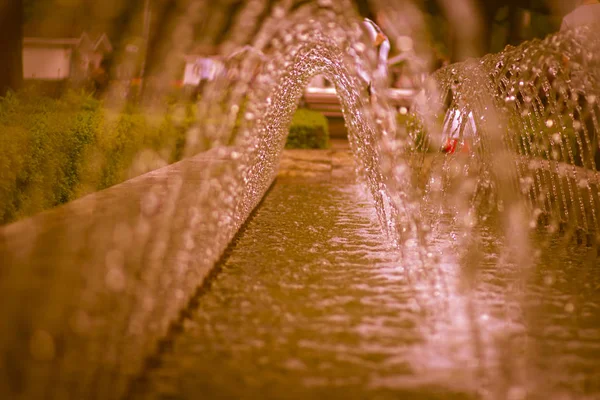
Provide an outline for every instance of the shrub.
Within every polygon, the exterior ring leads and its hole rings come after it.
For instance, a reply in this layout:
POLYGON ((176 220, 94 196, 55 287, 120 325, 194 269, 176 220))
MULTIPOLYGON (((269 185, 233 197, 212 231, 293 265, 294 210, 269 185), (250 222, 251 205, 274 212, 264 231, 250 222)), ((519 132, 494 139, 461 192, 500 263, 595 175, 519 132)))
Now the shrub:
POLYGON ((429 135, 426 130, 423 122, 417 114, 413 113, 404 114, 398 113, 396 117, 398 126, 402 126, 405 127, 410 137, 413 149, 418 152, 430 152, 434 151, 431 144, 429 135))
POLYGON ((101 149, 105 156, 103 172, 99 188, 105 188, 152 170, 157 166, 175 162, 181 159, 185 145, 186 132, 193 122, 193 115, 187 114, 182 122, 176 123, 170 111, 163 117, 151 117, 138 110, 131 110, 117 116, 116 120, 108 123, 102 136, 101 149))
POLYGON ((329 147, 329 128, 327 119, 322 113, 305 109, 298 109, 294 115, 287 139, 286 148, 291 149, 324 149, 329 147))
POLYGON ((2 132, 0 135, 0 146, 2 153, 0 160, 0 223, 15 219, 20 207, 20 200, 18 194, 23 186, 21 175, 25 165, 27 152, 29 148, 29 140, 23 127, 18 127, 10 126, 8 127, 2 127, 2 132))
POLYGON ((1 203, 0 222, 7 222, 67 202, 75 197, 76 186, 79 181, 85 148, 95 143, 96 137, 95 123, 99 110, 94 100, 82 95, 71 94, 58 101, 42 97, 30 97, 26 94, 19 96, 11 94, 0 100, 0 123, 2 131, 0 142, 3 162, 0 180, 0 199, 1 203))
POLYGON ((0 225, 59 205, 91 192, 108 187, 155 168, 179 160, 184 152, 186 131, 194 121, 195 117, 190 107, 183 121, 175 122, 170 112, 163 116, 150 116, 133 107, 119 113, 112 113, 102 108, 100 103, 92 97, 83 93, 69 92, 59 99, 53 99, 25 92, 17 94, 12 93, 0 99, 0 210, 0 225))

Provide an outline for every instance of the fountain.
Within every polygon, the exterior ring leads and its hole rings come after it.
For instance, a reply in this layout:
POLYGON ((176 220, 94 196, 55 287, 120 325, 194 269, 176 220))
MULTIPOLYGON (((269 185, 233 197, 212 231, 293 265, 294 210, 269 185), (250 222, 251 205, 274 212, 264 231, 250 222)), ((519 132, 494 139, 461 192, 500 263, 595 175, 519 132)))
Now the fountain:
MULTIPOLYGON (((255 309, 237 277, 235 257, 221 259, 222 274, 210 272, 256 207, 259 214, 235 242, 247 244, 230 250, 257 264, 263 256, 252 251, 252 235, 273 235, 272 220, 259 218, 263 209, 276 214, 279 204, 269 199, 288 129, 302 92, 312 77, 321 73, 336 85, 358 174, 368 191, 361 194, 356 187, 302 186, 304 201, 325 196, 317 215, 357 241, 358 250, 329 232, 323 256, 306 256, 306 265, 325 270, 321 288, 335 298, 340 290, 358 302, 364 295, 372 308, 352 308, 363 321, 378 310, 374 302, 383 299, 378 321, 351 326, 374 331, 358 333, 359 354, 343 343, 324 347, 331 360, 318 358, 319 340, 312 341, 314 364, 298 352, 284 364, 291 375, 313 364, 325 376, 288 381, 276 373, 282 365, 265 363, 264 375, 275 374, 273 397, 281 397, 294 381, 299 393, 312 394, 311 386, 328 391, 337 384, 356 397, 411 395, 523 399, 557 388, 566 396, 599 394, 598 366, 593 364, 600 339, 598 277, 594 273, 598 227, 598 178, 594 155, 598 119, 597 40, 588 29, 564 33, 440 70, 427 84, 408 126, 400 126, 385 96, 386 83, 373 74, 376 57, 349 2, 322 1, 295 6, 286 0, 274 8, 251 46, 237 51, 225 61, 226 73, 205 86, 197 106, 199 123, 188 132, 185 160, 0 230, 0 252, 7 267, 0 280, 0 318, 13 328, 0 333, 0 349, 7 374, 0 381, 0 395, 9 398, 117 398, 148 395, 140 375, 156 382, 173 373, 165 343, 191 343, 188 335, 200 318, 205 329, 228 333, 236 329, 215 317, 227 313, 228 292, 257 319, 262 305, 255 309), (426 154, 422 149, 440 147, 445 117, 473 115, 477 133, 464 138, 469 118, 460 118, 458 140, 473 140, 469 154, 426 154), (374 287, 335 287, 343 270, 333 268, 326 250, 341 253, 351 281, 363 277, 374 287), (559 366, 577 371, 566 373, 549 366, 553 354, 559 366), (544 373, 550 373, 557 385, 544 389, 544 373), (349 376, 335 378, 333 359, 349 376), (568 244, 573 235, 587 242, 588 247, 568 244), (363 75, 372 76, 373 95, 369 95, 363 75), (202 282, 216 282, 213 288, 195 293, 202 282), (335 198, 348 207, 348 211, 336 210, 335 198), (351 366, 362 372, 354 378, 351 366)), ((245 319, 243 311, 234 315, 257 330, 244 330, 248 341, 256 339, 258 351, 279 353, 274 340, 266 346, 262 323, 280 327, 282 337, 299 346, 306 343, 286 334, 284 325, 245 319)), ((226 348, 226 333, 202 347, 216 362, 234 354, 247 363, 255 358, 248 347, 226 348)), ((235 394, 264 388, 260 377, 245 376, 235 394)), ((293 198, 295 187, 275 184, 272 196, 282 202, 293 198)), ((236 383, 215 375, 211 390, 227 392, 236 383)), ((268 307, 279 311, 282 298, 257 289, 268 307)), ((300 269, 281 281, 292 289, 296 279, 311 284, 300 269)), ((284 208, 287 233, 293 231, 293 212, 284 208)), ((227 364, 229 377, 252 373, 227 364)), ((320 307, 306 296, 306 308, 315 313, 320 307)), ((286 312, 272 311, 293 321, 293 307, 286 312)), ((274 247, 261 249, 275 260, 274 247)), ((204 374, 215 372, 193 361, 204 374)), ((242 33, 231 38, 231 49, 242 33)), ((272 272, 264 279, 279 279, 272 272)))
MULTIPOLYGON (((491 148, 505 148, 514 160, 507 160, 512 167, 511 178, 515 191, 524 195, 529 210, 537 217, 547 216, 556 223, 563 223, 587 233, 598 232, 596 185, 596 133, 598 129, 597 82, 595 61, 592 55, 598 45, 592 28, 582 28, 577 31, 557 34, 548 38, 508 49, 498 55, 490 55, 479 61, 450 66, 438 72, 435 78, 440 92, 438 104, 446 99, 449 110, 459 110, 463 115, 472 114, 477 125, 477 133, 474 142, 474 150, 489 175, 509 172, 492 163, 494 158, 491 148)), ((435 125, 435 111, 430 110, 429 123, 435 125)), ((460 136, 468 123, 466 117, 460 128, 460 136)), ((439 127, 431 126, 432 132, 442 132, 439 127)), ((432 139, 439 143, 439 136, 432 139)))

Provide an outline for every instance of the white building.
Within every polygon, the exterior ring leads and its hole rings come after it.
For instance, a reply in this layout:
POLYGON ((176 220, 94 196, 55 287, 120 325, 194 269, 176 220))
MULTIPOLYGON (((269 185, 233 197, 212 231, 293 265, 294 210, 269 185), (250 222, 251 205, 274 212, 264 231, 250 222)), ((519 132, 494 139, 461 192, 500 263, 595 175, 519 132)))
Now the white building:
POLYGON ((213 81, 216 77, 224 68, 222 62, 214 57, 204 56, 188 56, 186 59, 183 81, 183 85, 197 86, 202 81, 213 81))
POLYGON ((198 45, 184 56, 185 68, 182 82, 184 86, 195 86, 199 85, 201 81, 209 81, 213 80, 223 71, 224 67, 222 60, 218 55, 217 49, 213 46, 205 45, 198 45))
POLYGON ((84 32, 79 38, 57 38, 25 37, 23 43, 23 69, 24 79, 49 80, 56 81, 70 79, 78 80, 87 77, 90 71, 98 67, 105 56, 113 51, 112 45, 105 34, 101 35, 98 39, 93 40, 84 32))

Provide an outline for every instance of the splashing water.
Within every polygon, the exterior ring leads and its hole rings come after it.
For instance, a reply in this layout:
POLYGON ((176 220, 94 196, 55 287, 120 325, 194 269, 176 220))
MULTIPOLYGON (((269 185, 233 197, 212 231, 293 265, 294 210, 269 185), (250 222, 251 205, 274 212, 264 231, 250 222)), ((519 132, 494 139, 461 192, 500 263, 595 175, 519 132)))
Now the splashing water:
MULTIPOLYGON (((382 225, 396 242, 408 240, 407 230, 414 230, 416 223, 415 203, 408 167, 402 156, 407 141, 399 139, 394 114, 385 97, 377 95, 370 96, 367 89, 368 82, 359 77, 359 68, 371 76, 375 93, 384 93, 384 81, 374 76, 375 55, 373 49, 367 45, 359 19, 348 10, 353 10, 348 4, 328 7, 305 5, 284 21, 272 21, 273 27, 267 22, 264 30, 276 33, 264 52, 253 47, 246 48, 228 60, 227 73, 205 88, 198 107, 201 121, 214 120, 214 114, 223 116, 221 124, 202 126, 195 132, 204 134, 214 146, 230 144, 239 148, 248 160, 259 160, 260 164, 252 165, 246 174, 264 176, 267 183, 275 172, 279 154, 284 145, 288 127, 303 91, 312 77, 321 74, 334 83, 347 125, 351 146, 359 165, 359 174, 363 176, 377 205, 382 225), (232 87, 231 81, 234 76, 237 81, 232 87)), ((188 149, 192 154, 199 149, 188 149)))
MULTIPOLYGON (((475 364, 465 365, 466 374, 492 381, 509 362, 504 362, 497 343, 510 342, 518 327, 505 328, 502 317, 494 318, 494 301, 511 303, 501 292, 482 306, 478 302, 477 273, 490 274, 498 292, 509 285, 518 286, 520 277, 533 271, 534 264, 545 257, 556 237, 534 241, 531 237, 536 228, 551 234, 562 229, 564 234, 589 234, 595 247, 598 230, 598 167, 594 160, 598 145, 599 42, 591 28, 563 33, 487 57, 447 67, 431 78, 409 126, 399 126, 386 98, 386 82, 375 74, 376 56, 349 2, 322 1, 294 8, 291 1, 276 6, 250 46, 234 52, 225 62, 225 73, 204 87, 197 109, 199 123, 188 132, 186 155, 193 156, 210 149, 216 158, 236 161, 215 179, 209 171, 196 175, 183 172, 162 186, 158 179, 137 209, 132 223, 108 227, 106 269, 86 276, 81 305, 68 304, 54 322, 57 327, 67 314, 75 326, 92 326, 93 314, 104 315, 107 326, 115 321, 116 330, 94 336, 96 343, 92 353, 107 370, 126 361, 114 361, 120 352, 134 359, 138 348, 147 352, 154 342, 149 340, 127 346, 121 336, 131 337, 147 329, 160 337, 176 312, 184 307, 194 287, 205 277, 195 269, 193 248, 205 237, 230 238, 265 193, 275 177, 290 122, 303 91, 312 77, 321 73, 336 86, 358 170, 376 206, 377 215, 415 289, 415 308, 424 314, 420 329, 431 346, 424 346, 421 355, 424 372, 451 362, 458 366, 462 359, 476 359, 475 364), (458 114, 458 140, 469 143, 468 153, 436 156, 422 152, 425 147, 437 148, 443 143, 444 126, 450 126, 458 114), (97 307, 105 290, 133 297, 145 310, 136 315, 126 306, 97 307), (139 277, 147 286, 164 294, 177 292, 167 303, 154 307, 145 286, 132 283, 139 277), (197 192, 181 203, 186 177, 202 182, 197 192), (164 261, 171 258, 179 260, 176 277, 162 271, 164 261), (204 218, 197 207, 215 208, 224 203, 226 212, 204 218), (501 226, 498 243, 489 237, 486 222, 501 226), (136 268, 130 277, 126 266, 145 259, 144 269, 136 268), (150 236, 153 217, 156 221, 156 236, 150 236), (181 227, 183 243, 176 242, 181 227), (102 343, 119 343, 103 349, 102 343), (80 311, 89 304, 90 313, 80 311)), ((65 376, 80 359, 77 351, 60 349, 61 328, 36 329, 29 344, 31 356, 44 362, 55 358, 62 350, 65 360, 55 363, 65 376)), ((247 22, 259 13, 248 7, 226 49, 233 49, 253 26, 247 22)), ((113 381, 112 373, 94 372, 83 374, 82 393, 113 381)), ((208 2, 197 2, 183 20, 192 21, 208 2)), ((86 260, 85 242, 76 254, 77 260, 86 260)), ((520 386, 497 395, 512 393, 518 399, 523 390, 520 386)), ((510 322, 516 325, 528 316, 518 312, 510 322)), ((220 255, 210 252, 200 255, 214 262, 220 255)), ((7 306, 9 310, 17 309, 19 295, 7 306)), ((576 302, 567 302, 569 314, 574 311, 576 302)), ((46 372, 46 384, 50 386, 53 374, 46 372)), ((64 274, 77 283, 82 278, 64 274)), ((77 227, 65 236, 76 236, 77 227)), ((34 238, 29 245, 41 247, 34 238)), ((58 283, 48 293, 58 292, 58 283)), ((507 358, 519 352, 511 349, 507 358)))
POLYGON ((422 110, 423 122, 411 132, 414 137, 418 129, 429 129, 432 146, 438 146, 442 140, 440 122, 447 126, 456 115, 462 115, 455 133, 458 140, 472 147, 470 158, 480 170, 476 175, 476 186, 495 186, 498 197, 491 199, 491 206, 495 208, 495 202, 526 205, 530 227, 536 227, 538 219, 549 218, 551 230, 561 223, 590 235, 599 231, 597 190, 598 148, 598 71, 596 54, 599 44, 595 27, 584 27, 574 31, 556 34, 541 41, 537 40, 478 60, 453 65, 439 71, 434 77, 436 91, 428 92, 430 103, 438 106, 422 110), (471 123, 477 126, 472 133, 471 123))
MULTIPOLYGON (((523 276, 532 270, 543 251, 552 250, 548 240, 532 241, 532 233, 543 221, 551 234, 561 223, 581 235, 592 235, 599 230, 596 214, 598 205, 594 157, 598 128, 597 89, 592 48, 598 43, 587 29, 561 34, 478 60, 450 66, 438 72, 426 86, 428 101, 415 107, 421 122, 407 126, 397 126, 394 113, 383 95, 386 84, 373 76, 374 54, 365 43, 357 19, 338 10, 308 7, 289 17, 264 51, 247 49, 248 56, 228 68, 244 76, 236 96, 230 99, 231 114, 222 133, 229 133, 242 112, 242 120, 234 139, 221 140, 251 150, 247 156, 262 160, 248 169, 246 176, 272 176, 292 115, 302 90, 313 75, 323 74, 334 83, 341 103, 358 169, 374 200, 381 224, 410 268, 409 274, 418 288, 416 302, 432 313, 429 336, 433 351, 439 355, 450 348, 450 337, 456 338, 455 347, 467 346, 481 361, 472 371, 491 379, 503 363, 499 354, 493 354, 493 342, 501 336, 487 320, 486 306, 476 306, 476 277, 483 267, 480 261, 487 253, 482 248, 481 226, 488 220, 497 220, 504 237, 497 268, 519 265, 523 276), (440 169, 425 170, 423 145, 414 146, 420 128, 430 133, 424 140, 434 147, 441 145, 443 126, 451 123, 452 110, 471 117, 474 127, 465 116, 459 123, 459 140, 469 141, 470 150, 467 155, 437 156, 440 169), (457 257, 451 260, 436 257, 430 249, 447 232, 437 209, 448 210, 453 217, 457 257), (370 97, 358 72, 359 67, 368 70, 374 81, 375 95, 370 97), (457 338, 466 326, 469 331, 466 338, 457 338), (424 189, 419 186, 422 180, 428 183, 424 189)), ((441 360, 428 353, 422 357, 432 363, 425 369, 430 369, 441 360)), ((456 361, 457 353, 451 349, 442 359, 456 361)))

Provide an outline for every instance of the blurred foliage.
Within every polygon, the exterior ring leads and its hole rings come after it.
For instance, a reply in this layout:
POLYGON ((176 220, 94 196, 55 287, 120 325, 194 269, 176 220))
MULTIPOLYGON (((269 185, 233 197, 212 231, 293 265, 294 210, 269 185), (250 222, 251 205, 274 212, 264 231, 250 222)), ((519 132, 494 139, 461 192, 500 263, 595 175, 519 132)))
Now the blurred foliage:
MULTIPOLYGON (((438 150, 432 147, 430 137, 423 122, 417 114, 413 113, 404 114, 398 113, 396 117, 398 126, 405 128, 411 140, 411 145, 413 150, 419 152, 433 152, 438 150)), ((441 116, 439 123, 443 124, 443 116, 441 116)))
POLYGON ((41 36, 78 37, 84 30, 93 34, 98 33, 107 33, 114 40, 123 33, 141 28, 141 15, 143 7, 143 0, 124 1, 120 0, 105 0, 101 2, 93 0, 23 0, 25 29, 25 35, 41 36))
POLYGON ((115 113, 103 108, 100 102, 87 94, 70 91, 58 100, 25 92, 17 94, 11 93, 0 99, 0 151, 3 155, 0 159, 0 223, 6 223, 51 208, 100 189, 105 188, 180 159, 183 153, 187 129, 193 122, 194 115, 190 112, 177 122, 170 111, 163 117, 150 116, 134 108, 115 113))
POLYGON ((34 98, 24 95, 9 94, 0 101, 0 123, 3 133, 0 137, 0 148, 3 155, 0 182, 0 203, 2 207, 0 214, 0 222, 6 222, 65 202, 75 197, 76 187, 80 177, 81 167, 86 148, 96 140, 96 127, 99 109, 94 100, 86 96, 67 95, 59 101, 46 98, 34 98))
MULTIPOLYGON (((474 3, 480 14, 472 16, 472 18, 481 18, 482 26, 482 52, 479 56, 492 52, 498 52, 508 45, 517 45, 522 42, 536 38, 542 38, 559 30, 562 17, 566 12, 571 10, 573 6, 570 1, 548 0, 476 0, 474 3)), ((429 31, 434 42, 435 53, 443 58, 447 57, 455 61, 459 61, 454 53, 460 45, 454 36, 452 28, 443 9, 441 0, 422 0, 422 7, 429 31)))
POLYGON ((329 147, 329 127, 327 119, 322 113, 306 109, 298 109, 295 114, 288 135, 287 142, 285 147, 289 149, 325 149, 329 147))
MULTIPOLYGON (((141 73, 142 59, 146 59, 146 73, 152 75, 165 69, 165 61, 170 50, 177 44, 185 42, 175 30, 183 18, 190 26, 182 31, 188 32, 191 40, 182 51, 189 53, 213 54, 219 51, 219 46, 236 36, 236 30, 247 25, 251 27, 238 45, 251 43, 254 36, 268 17, 275 2, 263 0, 226 0, 202 2, 195 17, 187 16, 191 0, 150 0, 149 53, 145 51, 144 38, 144 10, 145 0, 107 0, 100 2, 93 0, 23 0, 25 11, 25 36, 78 37, 85 30, 93 37, 106 32, 115 47, 115 59, 121 60, 125 57, 133 57, 124 51, 126 45, 134 45, 140 50, 137 54, 135 74, 141 73), (246 20, 246 15, 253 15, 256 20, 246 20), (247 11, 256 8, 252 13, 247 11)), ((484 53, 501 51, 507 44, 515 45, 524 40, 543 37, 559 28, 560 18, 557 13, 560 7, 552 6, 557 0, 475 0, 483 20, 484 53)), ((457 45, 440 0, 415 0, 421 7, 427 27, 433 41, 434 55, 439 60, 455 59, 454 55, 457 45)), ((363 16, 376 18, 380 11, 375 0, 353 0, 357 10, 363 16)), ((308 3, 304 0, 295 0, 296 5, 308 3)))
POLYGON ((497 11, 492 22, 491 33, 490 52, 494 53, 502 51, 507 45, 511 45, 515 46, 526 40, 541 39, 553 33, 557 32, 560 28, 561 18, 550 14, 522 9, 516 9, 517 21, 511 21, 510 9, 504 6, 497 11))
MULTIPOLYGON (((86 93, 70 91, 58 99, 42 96, 30 89, 16 94, 12 92, 0 99, 0 160, 0 224, 4 224, 51 208, 180 160, 185 152, 187 130, 196 122, 194 103, 171 104, 165 114, 148 113, 136 105, 130 105, 119 111, 110 110, 103 107, 102 103, 86 93)), ((321 113, 300 108, 294 116, 286 148, 327 148, 329 144, 328 121, 321 113)))

